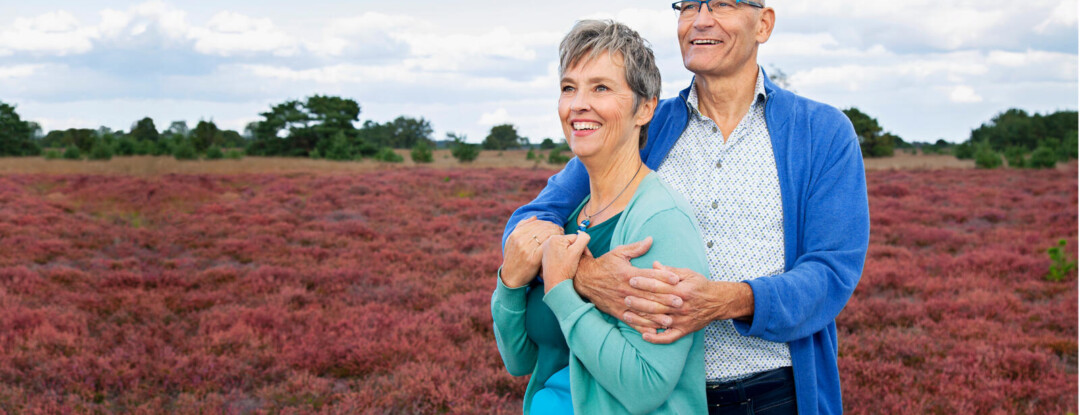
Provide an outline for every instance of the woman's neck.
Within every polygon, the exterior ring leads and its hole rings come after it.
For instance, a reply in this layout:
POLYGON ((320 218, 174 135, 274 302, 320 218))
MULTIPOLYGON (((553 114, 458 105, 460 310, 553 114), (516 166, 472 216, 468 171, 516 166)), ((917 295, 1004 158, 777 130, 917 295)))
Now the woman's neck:
POLYGON ((639 153, 635 151, 623 151, 606 159, 598 159, 582 160, 590 179, 590 201, 582 211, 582 216, 595 215, 589 220, 593 224, 599 223, 622 211, 629 202, 641 180, 648 174, 649 169, 643 165, 639 153))

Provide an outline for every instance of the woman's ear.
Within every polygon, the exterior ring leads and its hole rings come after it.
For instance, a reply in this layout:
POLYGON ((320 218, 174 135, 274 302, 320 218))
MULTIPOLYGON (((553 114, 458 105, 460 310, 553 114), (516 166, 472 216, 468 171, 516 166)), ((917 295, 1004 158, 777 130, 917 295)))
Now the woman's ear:
POLYGON ((653 97, 639 105, 635 121, 635 126, 643 126, 652 120, 658 101, 657 97, 653 97))

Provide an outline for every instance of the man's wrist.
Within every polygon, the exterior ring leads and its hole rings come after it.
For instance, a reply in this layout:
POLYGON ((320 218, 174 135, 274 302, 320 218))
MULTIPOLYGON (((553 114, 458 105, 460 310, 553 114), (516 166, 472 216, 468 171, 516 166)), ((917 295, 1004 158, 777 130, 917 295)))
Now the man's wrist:
POLYGON ((712 298, 714 298, 717 306, 713 310, 711 317, 713 321, 726 320, 731 319, 747 321, 753 319, 754 307, 754 302, 753 291, 750 285, 744 282, 737 283, 717 281, 710 281, 713 293, 712 298))

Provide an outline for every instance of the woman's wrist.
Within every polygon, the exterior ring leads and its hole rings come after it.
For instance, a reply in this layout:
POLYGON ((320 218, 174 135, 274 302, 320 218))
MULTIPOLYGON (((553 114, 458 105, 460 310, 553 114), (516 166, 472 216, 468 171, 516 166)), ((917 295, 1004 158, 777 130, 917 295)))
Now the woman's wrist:
POLYGON ((515 272, 512 267, 508 267, 505 263, 499 268, 497 274, 504 285, 508 288, 518 288, 528 284, 530 278, 524 275, 523 277, 521 271, 515 272))

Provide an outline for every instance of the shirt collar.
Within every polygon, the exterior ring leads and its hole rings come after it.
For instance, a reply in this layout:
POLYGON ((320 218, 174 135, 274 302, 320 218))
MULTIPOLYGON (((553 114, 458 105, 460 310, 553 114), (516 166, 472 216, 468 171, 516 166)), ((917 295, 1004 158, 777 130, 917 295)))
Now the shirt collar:
MULTIPOLYGON (((761 104, 767 101, 768 95, 765 89, 764 82, 765 73, 764 72, 760 65, 759 66, 758 76, 756 77, 754 100, 750 107, 761 104)), ((688 107, 692 113, 700 117, 701 115, 698 109, 698 95, 696 91, 696 84, 692 79, 692 84, 686 102, 688 107)))

